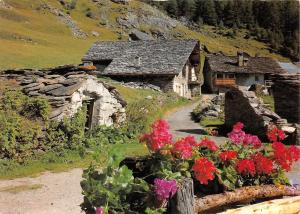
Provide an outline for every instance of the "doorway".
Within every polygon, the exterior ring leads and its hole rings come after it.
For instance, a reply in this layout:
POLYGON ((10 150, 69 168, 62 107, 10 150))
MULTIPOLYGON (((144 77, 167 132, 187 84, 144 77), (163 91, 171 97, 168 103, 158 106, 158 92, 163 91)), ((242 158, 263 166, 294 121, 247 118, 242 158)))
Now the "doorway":
POLYGON ((90 100, 85 100, 83 101, 83 105, 87 106, 86 107, 86 121, 85 128, 87 129, 91 129, 92 127, 92 125, 93 113, 95 100, 93 99, 88 99, 90 100))

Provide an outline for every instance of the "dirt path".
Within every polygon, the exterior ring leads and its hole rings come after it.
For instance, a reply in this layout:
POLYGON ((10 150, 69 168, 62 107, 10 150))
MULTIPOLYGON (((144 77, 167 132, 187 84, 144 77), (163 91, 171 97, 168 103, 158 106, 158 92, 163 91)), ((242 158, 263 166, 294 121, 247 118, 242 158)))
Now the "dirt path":
POLYGON ((82 173, 82 169, 75 169, 67 172, 55 173, 47 172, 38 177, 32 178, 28 177, 11 180, 6 180, 0 181, 0 213, 3 214, 78 214, 82 211, 79 206, 83 199, 81 192, 80 182, 82 173), (6 192, 2 190, 7 188, 24 186, 24 188, 34 186, 32 185, 38 186, 43 185, 39 189, 22 191, 17 193, 6 192))
MULTIPOLYGON (((201 101, 199 101, 193 104, 182 108, 171 114, 167 117, 167 120, 170 126, 171 132, 174 136, 178 138, 187 136, 188 135, 192 135, 198 140, 205 136, 204 134, 205 132, 204 128, 199 125, 199 123, 194 122, 191 118, 191 114, 193 110, 201 101)), ((215 141, 219 144, 225 142, 226 138, 224 137, 209 137, 209 138, 214 140, 215 141)), ((205 97, 201 99, 209 99, 211 98, 203 96, 205 97)))

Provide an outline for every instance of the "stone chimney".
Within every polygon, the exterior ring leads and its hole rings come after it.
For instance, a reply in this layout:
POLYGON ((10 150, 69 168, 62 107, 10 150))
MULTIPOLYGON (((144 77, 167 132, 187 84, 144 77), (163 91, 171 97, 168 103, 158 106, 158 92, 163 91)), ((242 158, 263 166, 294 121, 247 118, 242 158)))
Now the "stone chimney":
POLYGON ((244 59, 243 52, 237 52, 238 60, 238 65, 239 67, 243 66, 244 62, 243 64, 244 59))
POLYGON ((244 52, 237 51, 239 52, 237 52, 238 60, 238 65, 239 67, 246 66, 247 66, 248 60, 247 53, 246 56, 245 56, 244 52))

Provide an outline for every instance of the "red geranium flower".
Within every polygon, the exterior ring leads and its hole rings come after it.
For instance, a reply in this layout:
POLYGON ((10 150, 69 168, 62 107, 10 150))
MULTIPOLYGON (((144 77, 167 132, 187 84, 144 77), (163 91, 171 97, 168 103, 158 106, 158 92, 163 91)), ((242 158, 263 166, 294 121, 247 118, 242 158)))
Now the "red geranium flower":
POLYGON ((209 139, 206 138, 200 142, 199 146, 202 147, 207 147, 209 150, 214 151, 218 150, 218 146, 216 145, 214 141, 209 140, 209 139))
POLYGON ((175 143, 171 151, 173 155, 177 157, 182 159, 186 159, 190 158, 193 154, 193 148, 190 141, 190 138, 183 138, 175 143))
POLYGON ((237 132, 241 131, 244 127, 244 124, 242 122, 238 122, 234 125, 233 126, 233 131, 237 132))
POLYGON ((252 158, 255 164, 255 166, 257 174, 267 174, 267 175, 272 173, 273 169, 273 164, 272 160, 271 160, 267 158, 261 153, 258 153, 254 155, 253 154, 252 158))
POLYGON ((285 148, 284 144, 283 144, 280 142, 274 142, 272 145, 272 146, 274 153, 274 158, 277 164, 281 166, 286 172, 290 171, 292 163, 293 163, 293 148, 292 151, 289 151, 289 150, 285 148))
POLYGON ((291 170, 291 167, 293 163, 293 153, 289 151, 289 150, 285 148, 284 144, 280 142, 274 142, 272 145, 272 146, 274 153, 274 158, 277 164, 279 165, 287 172, 291 170))
POLYGON ((192 147, 196 147, 199 146, 194 136, 190 135, 189 135, 183 139, 185 140, 185 141, 189 143, 192 147))
POLYGON ((231 160, 237 157, 237 152, 233 150, 229 150, 227 151, 221 152, 219 156, 221 158, 222 162, 230 161, 231 160))
POLYGON ((148 147, 151 151, 156 151, 162 148, 166 145, 168 144, 172 144, 172 135, 170 134, 169 127, 168 123, 164 120, 159 120, 153 124, 152 127, 152 131, 150 134, 146 134, 141 137, 140 140, 142 142, 146 142, 148 147))
POLYGON ((238 160, 236 166, 236 170, 237 168, 238 173, 243 174, 251 174, 249 175, 254 176, 255 174, 255 165, 253 161, 251 160, 246 159, 242 160, 238 160))
POLYGON ((192 169, 194 171, 196 178, 201 184, 205 184, 207 185, 209 180, 213 180, 214 178, 214 173, 216 170, 216 168, 213 163, 206 158, 202 157, 203 158, 196 159, 192 169))
POLYGON ((276 127, 272 129, 267 133, 267 135, 268 139, 272 142, 279 142, 285 139, 286 136, 285 135, 284 131, 279 129, 276 127))
POLYGON ((300 150, 295 146, 290 146, 289 149, 289 153, 291 154, 292 158, 294 161, 298 161, 300 158, 300 150))

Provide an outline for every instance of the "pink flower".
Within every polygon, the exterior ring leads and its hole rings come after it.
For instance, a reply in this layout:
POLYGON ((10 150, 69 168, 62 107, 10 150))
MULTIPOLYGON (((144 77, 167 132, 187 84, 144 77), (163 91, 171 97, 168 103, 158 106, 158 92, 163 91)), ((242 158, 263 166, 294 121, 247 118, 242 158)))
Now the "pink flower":
POLYGON ((176 180, 167 180, 156 178, 154 181, 154 190, 158 200, 161 201, 163 201, 168 199, 174 196, 177 191, 177 184, 176 180))
POLYGON ((146 134, 141 137, 140 140, 142 142, 146 142, 146 143, 148 147, 151 151, 155 151, 159 150, 168 144, 172 144, 172 135, 170 134, 169 127, 168 123, 164 120, 159 120, 153 124, 152 127, 152 131, 150 134, 146 134))
POLYGON ((258 148, 262 146, 262 144, 260 140, 257 136, 249 134, 245 134, 243 141, 243 144, 246 145, 252 145, 255 147, 253 148, 258 148))
POLYGON ((104 212, 102 208, 101 207, 97 207, 99 208, 96 208, 96 214, 104 214, 104 212))

